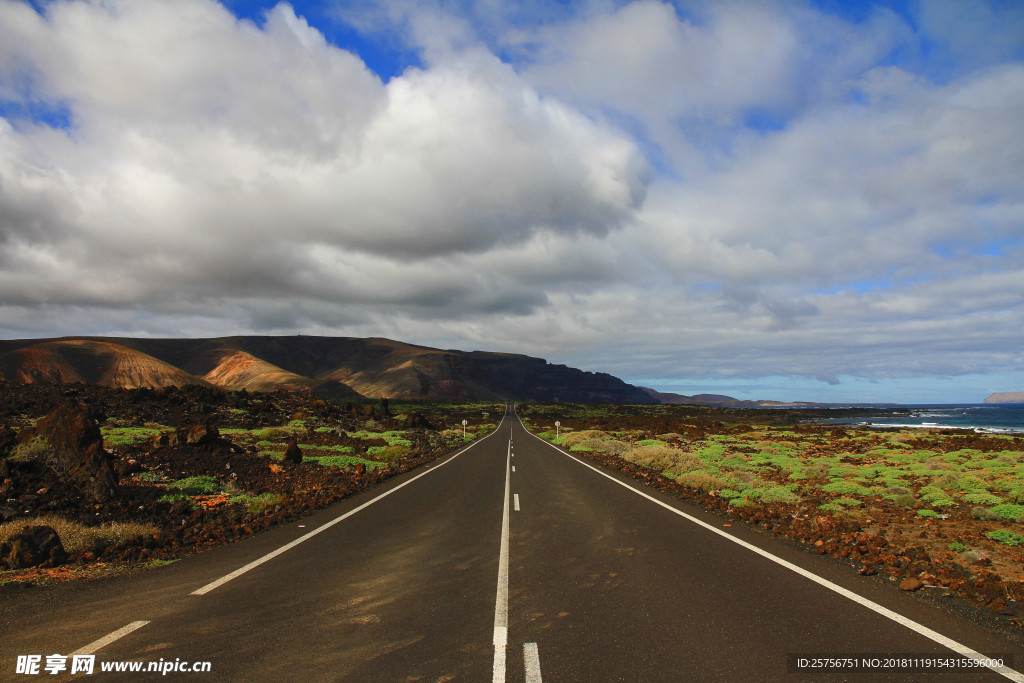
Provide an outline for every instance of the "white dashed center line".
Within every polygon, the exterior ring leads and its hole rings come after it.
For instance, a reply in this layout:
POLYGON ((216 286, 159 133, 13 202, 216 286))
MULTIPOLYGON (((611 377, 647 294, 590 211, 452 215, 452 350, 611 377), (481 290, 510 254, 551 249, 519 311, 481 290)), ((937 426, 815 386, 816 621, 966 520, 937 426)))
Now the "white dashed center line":
POLYGON ((104 647, 144 626, 150 622, 146 620, 139 620, 131 623, 71 653, 71 655, 86 655, 93 654, 104 647))
POLYGON ((534 642, 524 643, 525 683, 542 683, 538 645, 534 642))

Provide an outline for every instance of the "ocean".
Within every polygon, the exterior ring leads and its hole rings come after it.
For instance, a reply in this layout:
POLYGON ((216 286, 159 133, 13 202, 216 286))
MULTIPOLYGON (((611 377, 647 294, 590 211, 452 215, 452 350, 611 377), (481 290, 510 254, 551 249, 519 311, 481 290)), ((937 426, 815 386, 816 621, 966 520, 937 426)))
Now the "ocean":
POLYGON ((827 423, 877 427, 921 427, 937 429, 971 429, 978 432, 991 433, 1024 433, 1024 404, 903 405, 887 404, 866 405, 860 404, 856 408, 878 409, 877 415, 853 418, 826 418, 820 421, 827 423))

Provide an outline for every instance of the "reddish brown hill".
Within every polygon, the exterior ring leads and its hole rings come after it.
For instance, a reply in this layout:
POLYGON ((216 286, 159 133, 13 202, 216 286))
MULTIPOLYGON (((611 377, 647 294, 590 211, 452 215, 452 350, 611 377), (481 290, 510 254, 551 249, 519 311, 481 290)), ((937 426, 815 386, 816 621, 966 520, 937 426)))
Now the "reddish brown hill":
POLYGON ((203 375, 203 379, 212 384, 229 390, 272 391, 279 389, 291 391, 308 391, 321 382, 287 371, 243 351, 224 350, 220 356, 220 362, 211 370, 203 375))
POLYGON ((41 342, 15 349, 0 355, 0 375, 5 381, 21 383, 45 382, 50 383, 80 382, 104 386, 126 388, 157 388, 171 385, 200 384, 204 382, 172 365, 134 349, 111 342, 83 339, 67 339, 41 342))
POLYGON ((380 338, 285 336, 247 336, 210 339, 95 338, 50 340, 0 340, 0 366, 7 381, 78 381, 115 386, 162 386, 168 384, 207 383, 231 389, 312 391, 330 396, 413 399, 508 400, 556 400, 574 402, 653 403, 654 398, 608 374, 586 372, 523 355, 434 349, 380 338), (81 356, 71 363, 67 353, 73 347, 81 356), (46 355, 43 350, 61 348, 61 353, 46 355))

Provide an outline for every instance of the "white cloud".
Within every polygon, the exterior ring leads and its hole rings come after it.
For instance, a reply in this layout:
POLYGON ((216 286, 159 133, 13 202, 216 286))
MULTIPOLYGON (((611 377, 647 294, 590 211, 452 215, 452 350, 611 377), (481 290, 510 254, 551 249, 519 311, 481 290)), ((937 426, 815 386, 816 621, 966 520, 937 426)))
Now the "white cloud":
POLYGON ((523 352, 626 377, 697 378, 807 377, 822 380, 1017 372, 1023 369, 1018 339, 1024 316, 1024 65, 1016 58, 1015 12, 979 11, 959 40, 950 33, 956 16, 922 8, 923 33, 895 12, 877 7, 860 23, 798 3, 583 3, 572 5, 400 1, 337 6, 338 16, 363 31, 395 31, 422 60, 384 83, 356 55, 334 46, 288 5, 277 5, 260 24, 239 20, 214 0, 50 2, 41 16, 24 3, 0 0, 0 101, 69 113, 67 130, 11 113, 0 120, 0 333, 9 336, 75 333, 207 335, 244 332, 384 335, 422 343, 523 352), (955 68, 929 63, 923 45, 942 39, 955 68), (954 57, 984 33, 994 32, 991 48, 975 59, 954 57))
MULTIPOLYGON (((489 54, 471 50, 443 66, 408 72, 384 85, 354 55, 331 46, 286 4, 269 11, 264 27, 238 21, 221 6, 206 0, 182 2, 52 3, 43 18, 21 3, 0 4, 5 83, 31 72, 32 84, 22 97, 59 100, 71 109, 75 126, 65 133, 38 126, 0 127, 0 208, 6 241, 0 255, 11 267, 0 280, 0 296, 9 301, 81 304, 131 300, 141 305, 185 289, 207 298, 249 295, 324 295, 317 282, 339 283, 345 291, 371 290, 378 301, 400 300, 418 288, 430 290, 433 278, 421 269, 398 266, 444 255, 478 253, 500 243, 519 243, 541 234, 606 234, 628 218, 644 197, 646 166, 632 142, 551 98, 541 98, 506 66, 489 54), (354 253, 371 253, 389 267, 368 271, 354 253), (315 257, 330 251, 346 254, 341 260, 315 257)), ((479 304, 500 307, 501 295, 479 304)))

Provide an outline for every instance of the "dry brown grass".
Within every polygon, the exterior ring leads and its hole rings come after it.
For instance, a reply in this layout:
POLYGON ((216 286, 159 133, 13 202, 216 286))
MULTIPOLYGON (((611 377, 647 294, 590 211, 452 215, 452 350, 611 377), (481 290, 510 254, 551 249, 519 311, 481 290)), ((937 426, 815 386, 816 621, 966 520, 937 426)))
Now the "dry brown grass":
POLYGON ((45 515, 34 518, 20 519, 0 524, 0 543, 6 542, 9 538, 22 532, 26 526, 49 526, 55 530, 63 545, 66 552, 72 555, 78 552, 90 551, 141 536, 145 537, 157 534, 161 531, 155 525, 132 522, 107 524, 99 527, 90 527, 53 515, 45 515))
POLYGON ((632 448, 621 457, 631 462, 667 473, 677 477, 686 473, 703 468, 705 464, 694 454, 667 446, 644 446, 632 448))
POLYGON ((726 479, 702 470, 699 470, 686 473, 678 477, 678 482, 692 488, 699 489, 706 492, 728 488, 730 484, 726 479))
POLYGON ((563 446, 571 450, 583 450, 601 452, 613 455, 622 455, 630 450, 629 444, 615 439, 605 432, 598 430, 585 430, 577 432, 571 432, 564 437, 563 446))

